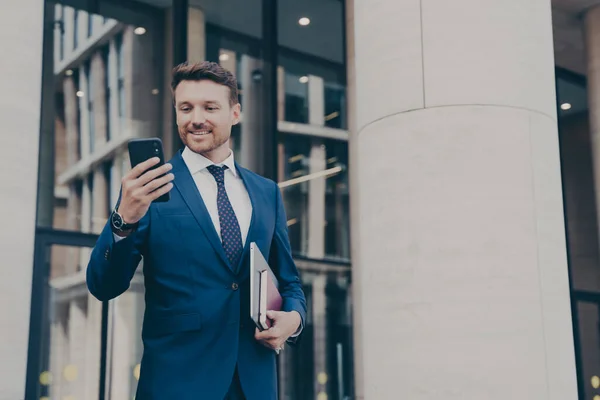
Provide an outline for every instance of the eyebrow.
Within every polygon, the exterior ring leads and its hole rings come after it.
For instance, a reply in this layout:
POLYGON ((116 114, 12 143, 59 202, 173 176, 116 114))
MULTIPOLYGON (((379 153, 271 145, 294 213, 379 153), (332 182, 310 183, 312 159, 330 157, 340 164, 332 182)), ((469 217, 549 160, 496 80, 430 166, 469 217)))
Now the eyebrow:
MULTIPOLYGON (((206 100, 208 101, 204 101, 201 103, 208 104, 212 104, 216 105, 221 106, 221 103, 217 100, 206 100)), ((177 102, 177 106, 186 105, 186 104, 190 105, 193 103, 191 102, 186 100, 184 101, 177 102)))

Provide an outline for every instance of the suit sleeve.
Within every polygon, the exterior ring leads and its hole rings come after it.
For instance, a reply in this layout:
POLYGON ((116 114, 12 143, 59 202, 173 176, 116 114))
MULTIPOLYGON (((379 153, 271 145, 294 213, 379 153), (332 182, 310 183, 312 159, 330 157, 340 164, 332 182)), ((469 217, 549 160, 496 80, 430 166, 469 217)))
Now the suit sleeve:
POLYGON ((105 301, 115 298, 127 290, 143 255, 145 250, 149 225, 150 210, 140 221, 137 230, 128 236, 117 241, 114 237, 109 220, 103 229, 91 254, 86 273, 86 280, 89 292, 100 301, 105 301))
POLYGON ((269 264, 274 267, 278 271, 279 287, 280 292, 283 299, 282 311, 296 311, 300 314, 301 320, 301 327, 306 326, 306 314, 307 310, 305 297, 297 268, 291 254, 291 247, 288 234, 287 219, 282 197, 279 187, 275 186, 277 211, 275 232, 273 236, 269 258, 269 264))

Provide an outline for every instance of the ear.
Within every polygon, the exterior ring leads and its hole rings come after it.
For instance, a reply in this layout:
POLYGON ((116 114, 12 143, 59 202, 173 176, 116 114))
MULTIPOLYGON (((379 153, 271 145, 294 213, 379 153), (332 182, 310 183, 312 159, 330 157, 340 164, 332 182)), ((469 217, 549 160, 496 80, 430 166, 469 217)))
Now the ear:
POLYGON ((231 111, 232 113, 232 125, 237 125, 240 121, 241 109, 241 105, 238 103, 233 106, 231 111))

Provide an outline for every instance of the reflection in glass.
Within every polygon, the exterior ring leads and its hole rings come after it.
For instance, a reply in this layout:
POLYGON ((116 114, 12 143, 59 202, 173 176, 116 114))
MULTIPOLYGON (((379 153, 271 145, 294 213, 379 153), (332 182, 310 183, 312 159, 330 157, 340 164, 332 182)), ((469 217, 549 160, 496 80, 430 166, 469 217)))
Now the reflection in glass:
POLYGON ((285 120, 289 122, 304 123, 309 123, 308 85, 308 76, 304 75, 301 76, 290 73, 286 71, 284 80, 285 96, 285 120))
POLYGON ((599 304, 580 301, 577 304, 577 311, 580 347, 581 369, 580 373, 585 379, 584 391, 585 393, 585 398, 590 398, 599 393, 590 384, 590 380, 592 376, 597 375, 600 370, 600 309, 599 304))
POLYGON ((348 260, 350 256, 349 251, 349 200, 347 167, 348 159, 346 142, 307 136, 284 134, 280 134, 279 149, 279 184, 281 188, 287 212, 289 234, 293 252, 297 255, 318 259, 335 259, 348 260))
POLYGON ((325 124, 327 127, 341 129, 346 129, 346 90, 344 86, 335 83, 325 82, 324 87, 325 119, 325 124))
POLYGON ((42 364, 39 373, 40 378, 38 391, 39 395, 58 399, 70 396, 74 398, 94 398, 98 396, 100 377, 100 341, 102 314, 102 304, 88 293, 85 283, 85 266, 91 249, 55 245, 46 249, 49 262, 49 277, 47 289, 44 291, 46 308, 43 312, 44 317, 41 353, 42 364))

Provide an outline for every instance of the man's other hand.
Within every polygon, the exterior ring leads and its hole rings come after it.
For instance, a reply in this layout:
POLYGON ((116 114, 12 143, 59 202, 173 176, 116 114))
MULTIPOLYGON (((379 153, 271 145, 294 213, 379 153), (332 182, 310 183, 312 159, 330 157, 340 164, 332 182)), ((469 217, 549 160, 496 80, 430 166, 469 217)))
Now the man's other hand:
POLYGON ((288 312, 272 311, 267 311, 267 317, 272 321, 272 325, 270 329, 260 332, 257 327, 255 334, 255 339, 262 343, 266 347, 275 350, 281 349, 288 338, 294 334, 300 326, 301 322, 301 318, 299 313, 295 311, 288 312))

